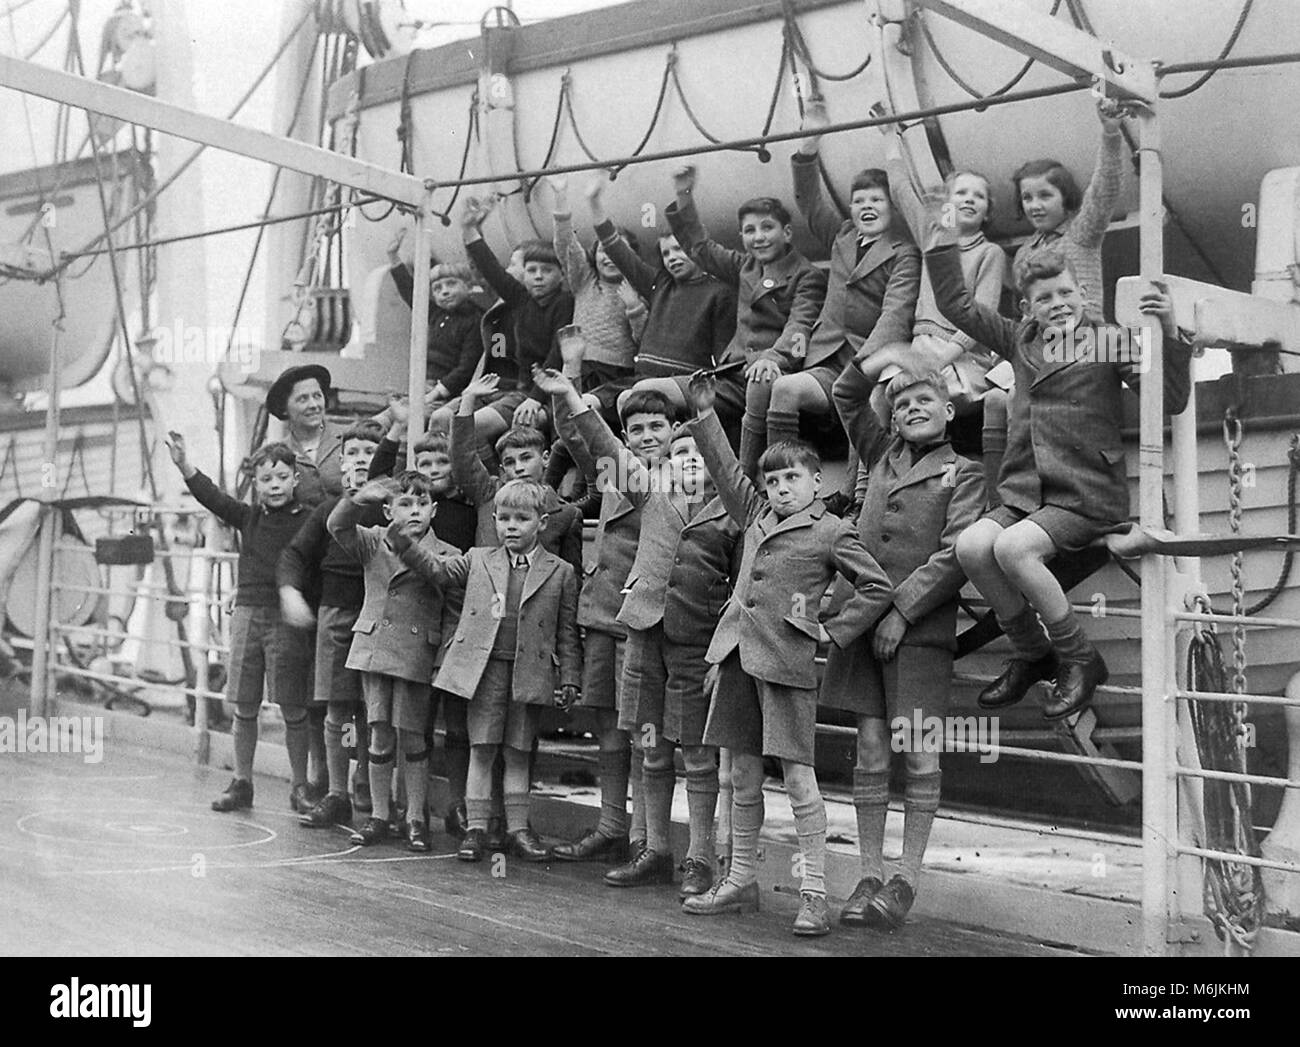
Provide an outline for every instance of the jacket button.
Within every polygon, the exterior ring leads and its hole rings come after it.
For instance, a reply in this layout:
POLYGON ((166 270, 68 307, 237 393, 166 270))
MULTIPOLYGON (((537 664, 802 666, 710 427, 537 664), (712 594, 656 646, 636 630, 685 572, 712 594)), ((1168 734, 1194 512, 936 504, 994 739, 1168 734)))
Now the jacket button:
POLYGON ((386 618, 381 621, 381 626, 387 627, 391 624, 389 619, 386 618))
POLYGON ((676 565, 680 565, 682 561, 680 557, 676 557, 674 560, 674 564, 676 565))
POLYGON ((763 576, 761 572, 756 571, 752 573, 752 578, 754 581, 758 581, 762 580, 763 576))
POLYGON ((751 598, 751 599, 747 600, 747 607, 755 607, 755 600, 751 598))
POLYGON ((888 543, 891 539, 891 535, 887 533, 881 535, 881 539, 880 540, 884 543, 888 543))
POLYGON ((898 512, 900 508, 900 504, 896 501, 892 501, 887 504, 887 511, 892 512, 898 512))
POLYGON ((410 631, 414 635, 418 635, 418 628, 414 626, 412 626, 410 631))

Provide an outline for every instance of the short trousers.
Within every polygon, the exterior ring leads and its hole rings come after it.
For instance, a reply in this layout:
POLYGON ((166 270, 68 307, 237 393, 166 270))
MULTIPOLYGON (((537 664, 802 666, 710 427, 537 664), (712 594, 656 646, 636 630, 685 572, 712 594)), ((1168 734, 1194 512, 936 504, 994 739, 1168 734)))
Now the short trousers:
POLYGON ((359 608, 345 608, 322 606, 318 609, 315 652, 315 670, 313 703, 338 703, 350 705, 359 704, 363 701, 360 671, 347 668, 346 664, 353 637, 352 629, 359 615, 359 608))
POLYGON ((1056 548, 1063 551, 1074 551, 1086 548, 1098 539, 1110 534, 1127 530, 1130 526, 1129 521, 1115 522, 1096 520, 1059 506, 1045 505, 1027 514, 1020 510, 1001 504, 983 516, 1005 528, 1027 519, 1038 525, 1051 539, 1056 548))
POLYGON ((525 390, 519 389, 512 389, 498 395, 488 403, 480 405, 490 408, 501 416, 508 428, 511 424, 515 410, 528 398, 525 390))
POLYGON ((733 653, 719 667, 718 689, 709 713, 703 740, 704 744, 751 755, 770 756, 810 766, 814 764, 816 725, 817 691, 812 688, 797 688, 754 679, 742 670, 738 653, 733 653))
MULTIPOLYGON (((903 717, 910 723, 918 712, 921 718, 947 716, 950 706, 954 652, 941 647, 904 645, 897 648, 893 659, 882 663, 872 655, 862 671, 862 715, 873 718, 883 718, 892 723, 897 717, 903 717)), ((869 633, 862 640, 868 642, 873 633, 869 633)))
POLYGON ((503 745, 530 753, 540 722, 542 707, 514 701, 512 691, 513 661, 489 658, 485 670, 473 697, 467 704, 467 727, 471 745, 503 745))
POLYGON ((230 655, 225 700, 240 705, 260 705, 264 694, 269 702, 283 706, 300 707, 309 704, 313 669, 313 637, 311 631, 292 627, 283 622, 277 606, 236 606, 230 620, 230 655))
POLYGON ((368 724, 390 724, 396 729, 426 735, 430 721, 432 688, 426 683, 419 683, 383 674, 366 672, 362 674, 362 685, 368 724))
POLYGON ((583 666, 581 707, 591 709, 622 710, 621 683, 624 670, 626 639, 621 636, 587 627, 583 637, 583 666))
POLYGON ((632 735, 633 744, 649 748, 658 736, 678 745, 697 746, 702 744, 710 701, 703 685, 709 666, 705 659, 708 645, 683 645, 666 641, 661 623, 647 630, 629 630, 622 676, 622 702, 632 735))

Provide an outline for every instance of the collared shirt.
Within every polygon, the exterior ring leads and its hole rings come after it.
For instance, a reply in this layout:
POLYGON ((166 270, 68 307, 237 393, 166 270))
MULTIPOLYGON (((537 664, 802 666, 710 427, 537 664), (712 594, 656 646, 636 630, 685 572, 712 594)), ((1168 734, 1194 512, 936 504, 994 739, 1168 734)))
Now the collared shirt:
POLYGON ((870 249, 879 238, 869 238, 864 234, 860 234, 857 239, 857 251, 855 265, 860 263, 870 249))
POLYGON ((286 432, 283 440, 295 453, 299 477, 297 499, 310 509, 330 496, 342 494, 342 479, 341 456, 343 430, 327 420, 313 450, 309 452, 294 436, 292 431, 286 432))
POLYGON ((511 568, 517 568, 530 569, 532 564, 536 557, 539 546, 535 543, 531 550, 525 554, 508 553, 511 568))

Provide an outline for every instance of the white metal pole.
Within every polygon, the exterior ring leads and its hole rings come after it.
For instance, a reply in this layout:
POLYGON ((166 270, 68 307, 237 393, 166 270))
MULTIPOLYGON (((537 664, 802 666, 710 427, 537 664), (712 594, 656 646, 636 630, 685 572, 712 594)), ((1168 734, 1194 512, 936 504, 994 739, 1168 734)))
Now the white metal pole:
MULTIPOLYGON (((1142 825, 1143 829, 1143 953, 1149 956, 1166 956, 1168 920, 1168 867, 1175 828, 1169 819, 1170 758, 1168 662, 1171 620, 1166 607, 1166 560, 1150 552, 1141 559, 1141 670, 1143 745, 1142 825)), ((1140 387, 1139 484, 1140 525, 1145 529, 1163 526, 1163 333, 1158 324, 1150 329, 1150 362, 1140 387)), ((1152 107, 1139 116, 1140 140, 1140 274, 1144 287, 1161 279, 1163 272, 1163 226, 1162 173, 1158 119, 1152 107)))
POLYGON ((51 340, 50 366, 47 378, 47 401, 43 446, 43 462, 40 500, 42 504, 38 549, 30 704, 32 716, 46 716, 48 707, 51 657, 53 606, 53 577, 56 512, 51 504, 56 499, 58 468, 58 437, 60 422, 60 401, 59 397, 62 320, 62 315, 54 323, 51 340))
POLYGON ((430 259, 429 231, 431 191, 428 191, 416 214, 413 265, 413 285, 411 331, 409 354, 408 389, 409 407, 407 438, 407 469, 415 469, 415 445, 424 433, 424 403, 426 372, 426 349, 428 322, 430 259))

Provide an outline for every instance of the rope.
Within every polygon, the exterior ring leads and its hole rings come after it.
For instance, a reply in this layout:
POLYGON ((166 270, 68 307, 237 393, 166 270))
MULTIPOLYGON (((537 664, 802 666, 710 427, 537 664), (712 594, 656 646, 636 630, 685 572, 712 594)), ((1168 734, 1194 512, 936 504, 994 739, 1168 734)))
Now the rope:
POLYGON ((870 64, 872 56, 869 51, 863 62, 850 72, 843 74, 835 74, 824 71, 817 67, 813 60, 808 46, 796 19, 796 11, 793 0, 782 0, 783 31, 790 43, 794 52, 798 54, 813 77, 835 82, 846 82, 859 76, 870 64))
POLYGON ((30 61, 51 41, 64 21, 68 18, 70 12, 66 7, 35 46, 21 56, 22 61, 30 61))
MULTIPOLYGON (((1216 859, 1205 859, 1204 906, 1219 939, 1246 952, 1253 948, 1256 931, 1261 924, 1264 898, 1260 867, 1216 859)), ((1247 768, 1246 704, 1191 701, 1187 704, 1202 768, 1246 774, 1247 768)), ((1256 857, 1260 855, 1253 825, 1252 793, 1248 783, 1206 779, 1203 784, 1207 848, 1256 857)), ((1196 630, 1188 649, 1186 679, 1191 690, 1225 692, 1227 674, 1216 632, 1211 623, 1196 630)))
MULTIPOLYGON (((1228 58, 1243 30, 1253 7, 1254 0, 1244 0, 1244 2, 1230 36, 1217 57, 1216 62, 1222 61, 1228 58)), ((1220 70, 1213 68, 1206 71, 1191 84, 1183 88, 1167 91, 1159 91, 1160 99, 1177 99, 1186 97, 1202 87, 1220 70)))
MULTIPOLYGON (((977 99, 1001 96, 1016 86, 1032 68, 1036 60, 1032 57, 1026 60, 1018 72, 1004 85, 986 94, 980 92, 969 84, 956 70, 947 59, 937 45, 927 21, 923 16, 922 10, 918 9, 914 16, 926 44, 940 66, 953 82, 966 93, 977 99)), ((1063 0, 1054 0, 1047 17, 1056 17, 1063 0)))

